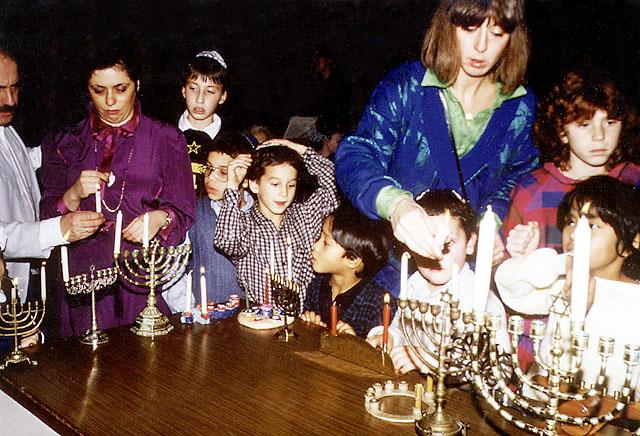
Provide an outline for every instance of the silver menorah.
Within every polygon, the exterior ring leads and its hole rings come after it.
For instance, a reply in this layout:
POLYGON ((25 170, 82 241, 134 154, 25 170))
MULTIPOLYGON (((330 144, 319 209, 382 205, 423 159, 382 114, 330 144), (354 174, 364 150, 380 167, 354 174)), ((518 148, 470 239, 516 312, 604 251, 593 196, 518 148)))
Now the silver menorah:
MULTIPOLYGON (((541 345, 545 335, 545 323, 537 319, 532 322, 530 332, 537 364, 547 372, 548 383, 538 382, 526 376, 520 367, 517 354, 518 341, 524 332, 524 319, 518 315, 510 317, 508 326, 513 351, 510 355, 513 372, 522 385, 547 398, 543 403, 537 403, 521 392, 512 392, 497 365, 496 334, 500 326, 500 320, 474 311, 473 318, 474 329, 473 338, 473 379, 476 389, 503 418, 525 431, 540 435, 558 435, 560 427, 573 426, 574 434, 585 434, 595 432, 603 425, 624 413, 627 408, 633 407, 633 389, 631 385, 633 374, 640 361, 640 346, 636 344, 625 344, 622 358, 626 368, 623 387, 613 392, 607 392, 606 383, 608 361, 612 357, 615 343, 614 338, 604 337, 599 338, 600 371, 596 383, 588 385, 581 378, 583 355, 588 348, 589 336, 583 329, 583 324, 571 324, 569 348, 562 345, 565 339, 559 322, 554 329, 548 352, 543 352, 541 345), (492 384, 488 385, 487 374, 480 371, 478 346, 482 337, 488 337, 492 384), (588 408, 577 407, 591 399, 591 403, 608 404, 607 410, 599 413, 597 407, 594 412, 588 408), (534 421, 521 419, 509 412, 508 408, 516 409, 531 417, 534 421), (569 366, 562 368, 561 357, 568 352, 569 366), (500 395, 491 394, 494 385, 500 395), (535 425, 536 420, 545 424, 535 425), (505 399, 498 402, 495 397, 505 399), (563 385, 570 389, 560 389, 563 385), (573 407, 562 407, 566 404, 573 407)), ((567 317, 567 313, 556 313, 560 320, 567 317)), ((633 434, 640 435, 640 427, 633 434)))
POLYGON ((5 358, 4 363, 0 366, 0 370, 7 368, 9 364, 17 364, 25 361, 31 365, 37 365, 37 361, 30 358, 20 349, 19 344, 20 338, 29 336, 35 334, 38 330, 44 318, 46 305, 44 299, 40 303, 39 301, 20 303, 14 284, 11 296, 4 309, 0 311, 0 336, 7 337, 13 337, 14 346, 12 352, 5 358))
POLYGON ((109 338, 105 332, 98 328, 98 323, 96 313, 96 291, 112 285, 116 281, 118 274, 117 268, 113 267, 98 270, 91 264, 89 272, 71 277, 64 283, 68 294, 73 295, 91 293, 91 308, 92 318, 91 327, 82 334, 79 339, 81 343, 95 346, 101 344, 108 342, 109 338))
POLYGON ((462 313, 459 307, 460 302, 452 296, 447 288, 441 292, 439 302, 432 304, 416 300, 398 299, 400 311, 400 323, 402 331, 412 355, 436 378, 435 410, 422 416, 416 422, 416 433, 424 435, 454 435, 466 433, 466 425, 452 417, 445 409, 446 384, 452 381, 458 383, 468 380, 474 363, 481 362, 482 352, 477 352, 477 362, 472 361, 471 339, 473 338, 473 329, 470 313, 462 313))
POLYGON ((191 250, 191 244, 185 244, 178 246, 162 247, 157 239, 153 239, 147 247, 130 251, 125 249, 120 259, 120 252, 114 252, 115 266, 123 279, 136 286, 149 288, 149 294, 147 300, 147 305, 137 317, 131 331, 140 336, 150 337, 168 334, 173 328, 168 319, 157 307, 156 288, 172 280, 184 272, 191 250))

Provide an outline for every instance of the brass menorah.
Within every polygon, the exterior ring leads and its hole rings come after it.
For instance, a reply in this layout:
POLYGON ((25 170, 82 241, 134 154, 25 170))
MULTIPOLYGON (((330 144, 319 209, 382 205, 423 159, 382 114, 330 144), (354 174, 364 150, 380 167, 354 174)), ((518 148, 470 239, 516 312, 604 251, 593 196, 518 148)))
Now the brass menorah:
POLYGON ((170 281, 184 272, 191 249, 191 244, 185 244, 178 246, 162 247, 157 239, 153 239, 147 247, 130 251, 126 249, 122 254, 122 259, 119 252, 113 253, 115 264, 119 274, 123 279, 136 286, 149 288, 149 294, 147 300, 147 305, 137 317, 131 331, 140 336, 150 337, 168 334, 173 328, 168 319, 157 307, 156 288, 170 281))
POLYGON ((28 357, 19 347, 19 338, 28 336, 37 332, 44 318, 45 312, 45 301, 40 302, 36 301, 32 302, 20 303, 14 284, 11 296, 4 309, 0 311, 0 336, 7 337, 13 337, 14 343, 14 350, 5 358, 4 363, 0 366, 0 370, 5 369, 10 364, 17 364, 25 361, 31 365, 37 365, 37 361, 28 357))
MULTIPOLYGON (((466 433, 466 425, 452 417, 445 409, 446 384, 450 381, 459 383, 469 379, 472 366, 471 340, 473 335, 470 313, 462 313, 459 307, 460 302, 446 289, 441 292, 439 302, 432 304, 416 300, 398 299, 398 305, 400 312, 400 323, 402 331, 412 355, 436 378, 435 410, 422 416, 416 420, 416 433, 424 435, 457 435, 466 433)), ((482 353, 478 352, 477 358, 480 362, 482 353)))
MULTIPOLYGON (((572 324, 570 334, 571 340, 568 349, 563 346, 564 337, 559 322, 552 331, 553 333, 548 352, 544 353, 540 347, 545 336, 545 325, 543 321, 537 320, 532 322, 530 331, 536 362, 547 372, 548 383, 540 383, 527 377, 520 368, 517 353, 517 348, 520 337, 524 332, 524 319, 519 316, 510 316, 508 328, 510 334, 513 351, 510 356, 514 374, 522 385, 546 397, 546 401, 539 405, 521 392, 514 392, 510 389, 501 372, 496 369, 496 333, 500 326, 500 321, 494 317, 488 317, 483 313, 474 312, 473 368, 475 388, 503 418, 520 428, 534 434, 543 435, 557 435, 564 425, 574 426, 572 434, 586 434, 597 431, 600 427, 624 413, 633 401, 633 388, 631 384, 634 372, 640 362, 640 346, 636 344, 625 344, 622 359, 626 367, 625 380, 622 388, 614 392, 607 392, 606 383, 608 361, 612 357, 615 343, 614 338, 604 337, 599 338, 597 350, 600 357, 600 371, 595 384, 587 385, 580 378, 583 355, 588 348, 589 337, 583 330, 583 325, 572 324), (487 380, 487 375, 478 370, 478 346, 481 336, 488 336, 489 348, 489 362, 492 368, 490 376, 496 381, 495 387, 505 401, 499 402, 492 395, 487 380), (584 401, 591 399, 601 403, 608 399, 609 409, 602 412, 588 412, 588 416, 567 413, 562 410, 563 403, 584 401), (514 416, 507 408, 516 409, 544 424, 544 427, 514 416), (561 357, 568 352, 569 367, 561 365, 561 357), (560 386, 569 386, 568 392, 560 386)), ((556 313, 560 319, 568 317, 566 313, 556 313)), ((640 435, 640 427, 633 434, 640 435)))
POLYGON ((98 323, 96 313, 96 291, 112 285, 116 281, 118 274, 118 270, 114 267, 98 270, 96 270, 94 265, 90 265, 90 272, 71 277, 68 281, 65 281, 65 287, 68 293, 72 295, 91 293, 91 303, 92 319, 91 328, 84 332, 79 339, 81 343, 95 346, 101 344, 108 342, 108 335, 103 331, 98 328, 98 323))
POLYGON ((270 276, 270 280, 274 306, 280 310, 284 323, 283 328, 276 333, 275 337, 280 340, 286 342, 296 338, 297 334, 289 328, 287 317, 290 316, 295 319, 300 313, 301 306, 299 285, 289 280, 285 280, 280 276, 276 274, 270 276))

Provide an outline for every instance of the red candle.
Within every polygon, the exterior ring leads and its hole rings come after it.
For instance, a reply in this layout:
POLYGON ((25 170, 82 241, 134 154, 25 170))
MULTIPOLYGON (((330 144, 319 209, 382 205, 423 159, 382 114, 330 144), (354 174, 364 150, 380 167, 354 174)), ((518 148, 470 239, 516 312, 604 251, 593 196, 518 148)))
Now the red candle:
POLYGON ((334 301, 331 307, 331 313, 330 311, 331 317, 331 335, 333 336, 337 336, 337 327, 338 311, 336 303, 334 301))
POLYGON ((388 344, 388 338, 390 321, 391 317, 390 304, 390 296, 387 292, 384 297, 383 318, 383 349, 387 352, 388 344))

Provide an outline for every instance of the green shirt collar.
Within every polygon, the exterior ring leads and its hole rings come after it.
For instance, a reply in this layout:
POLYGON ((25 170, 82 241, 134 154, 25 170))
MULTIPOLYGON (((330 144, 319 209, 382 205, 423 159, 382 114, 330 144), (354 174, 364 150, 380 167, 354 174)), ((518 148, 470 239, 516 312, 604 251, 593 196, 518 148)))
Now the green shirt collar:
MULTIPOLYGON (((502 89, 503 85, 499 82, 495 84, 497 85, 498 91, 495 102, 494 103, 494 107, 499 107, 503 102, 507 100, 524 96, 527 92, 525 88, 521 85, 516 88, 512 93, 508 94, 503 94, 502 89)), ((429 69, 427 69, 421 83, 422 86, 429 87, 435 87, 444 89, 449 87, 448 85, 441 82, 435 74, 429 69)))

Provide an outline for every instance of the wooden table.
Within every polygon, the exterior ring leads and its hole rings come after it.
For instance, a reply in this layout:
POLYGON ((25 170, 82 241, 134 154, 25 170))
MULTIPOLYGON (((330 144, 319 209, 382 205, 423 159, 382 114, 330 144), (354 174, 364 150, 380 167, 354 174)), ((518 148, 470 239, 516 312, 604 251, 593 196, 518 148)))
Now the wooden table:
MULTIPOLYGON (((180 433, 291 434, 413 434, 413 425, 387 423, 369 415, 362 406, 365 389, 376 381, 383 382, 386 377, 369 378, 333 371, 303 356, 318 349, 321 329, 298 321, 293 327, 301 337, 289 344, 276 341, 273 337, 274 331, 255 331, 239 325, 234 317, 210 326, 185 326, 173 321, 176 328, 171 334, 151 339, 136 336, 123 327, 109 331, 110 341, 93 349, 74 340, 44 344, 37 352, 38 366, 13 366, 0 373, 0 388, 61 434, 176 434, 180 433)), ((470 435, 498 434, 480 415, 468 393, 450 389, 447 410, 471 425, 470 435)), ((508 435, 524 434, 497 419, 508 435)))

